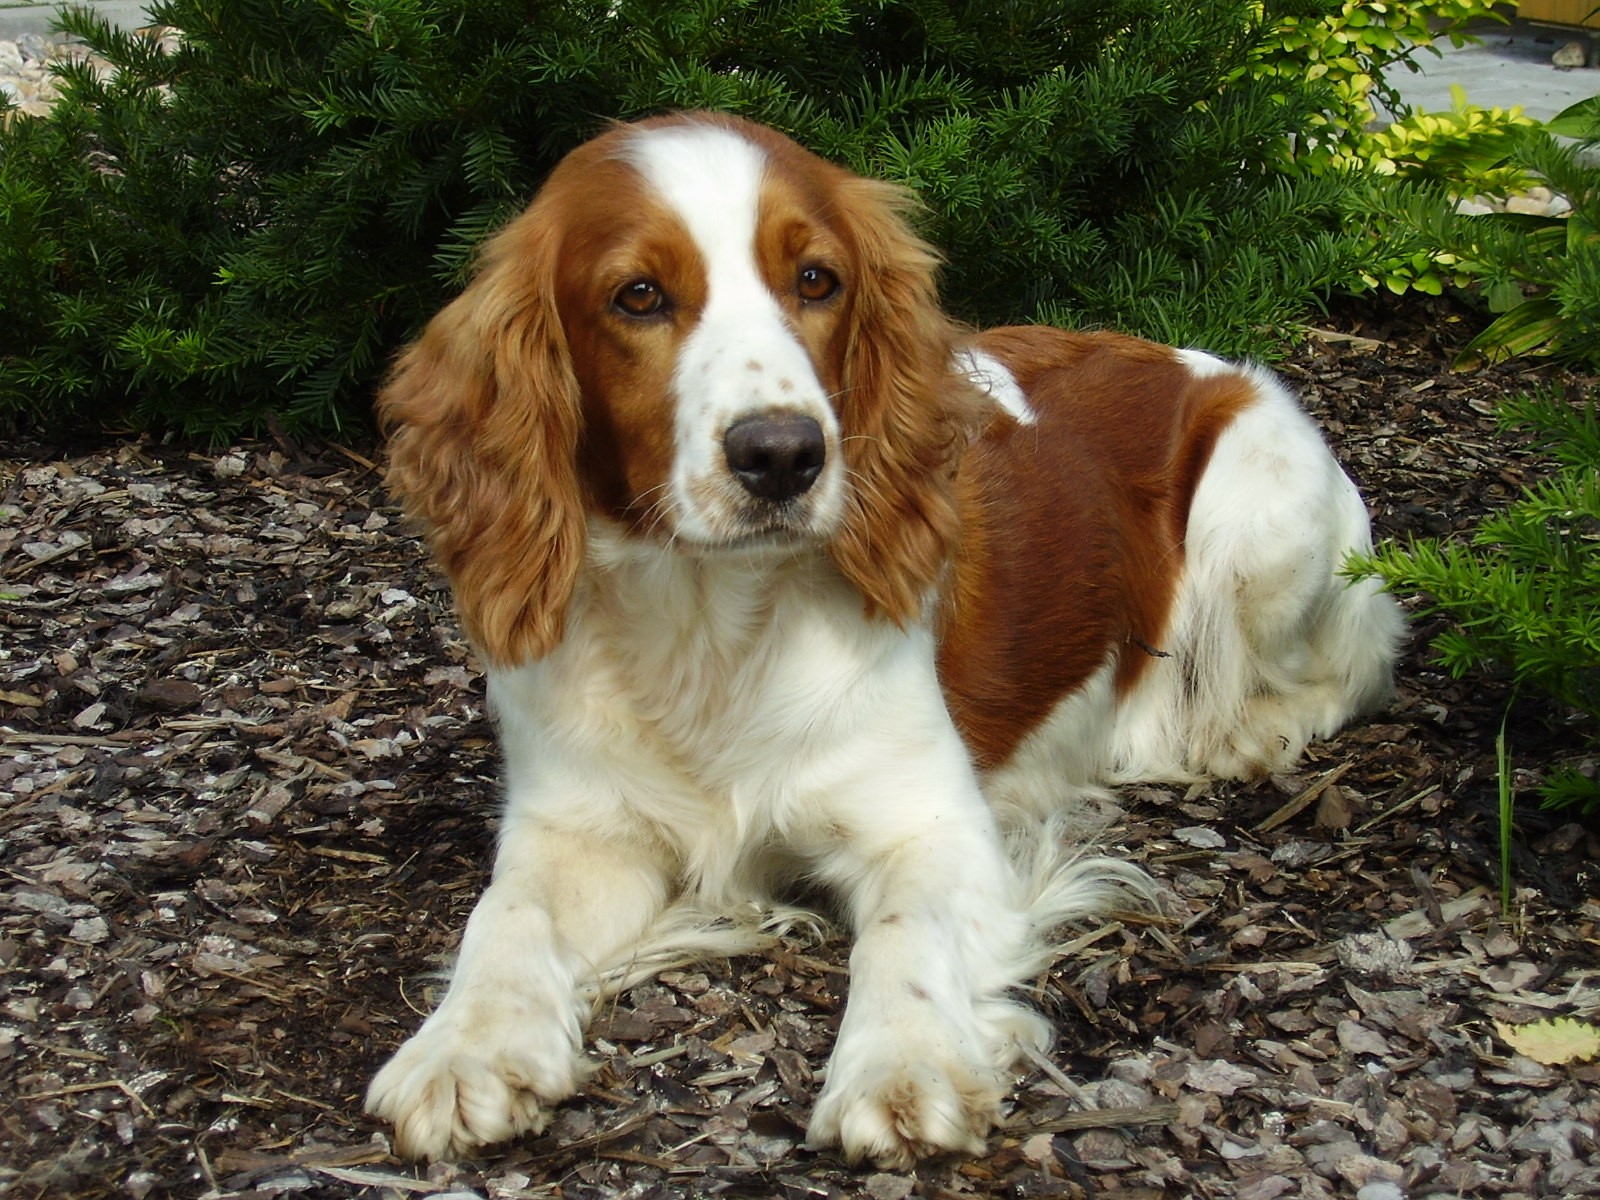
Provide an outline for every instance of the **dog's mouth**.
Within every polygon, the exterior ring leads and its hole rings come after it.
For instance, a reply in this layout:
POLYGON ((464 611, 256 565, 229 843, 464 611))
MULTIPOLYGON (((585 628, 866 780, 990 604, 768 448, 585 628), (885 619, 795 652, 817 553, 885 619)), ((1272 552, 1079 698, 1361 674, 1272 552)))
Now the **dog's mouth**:
POLYGON ((692 533, 681 531, 675 540, 699 553, 745 553, 764 550, 789 551, 825 544, 834 534, 833 522, 819 519, 812 504, 791 502, 778 505, 757 502, 743 506, 709 528, 692 533))

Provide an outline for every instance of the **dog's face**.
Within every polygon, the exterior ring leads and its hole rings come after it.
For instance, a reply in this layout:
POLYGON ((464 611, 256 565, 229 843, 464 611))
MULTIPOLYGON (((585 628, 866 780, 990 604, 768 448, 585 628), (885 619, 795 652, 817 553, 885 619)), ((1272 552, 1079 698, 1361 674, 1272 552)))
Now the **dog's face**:
POLYGON ((976 404, 976 390, 953 366, 954 330, 937 306, 932 253, 906 228, 904 193, 829 165, 778 134, 734 119, 705 114, 664 118, 611 130, 563 159, 530 208, 489 244, 479 276, 401 359, 379 407, 395 431, 390 485, 427 524, 469 630, 489 659, 507 665, 545 654, 561 636, 565 610, 584 558, 584 528, 596 516, 635 536, 700 556, 813 543, 825 550, 871 611, 901 622, 914 618, 946 560, 957 527, 950 474, 976 404))
POLYGON ((861 274, 857 252, 832 224, 841 214, 831 188, 833 171, 798 177, 787 162, 723 127, 697 125, 661 128, 622 140, 607 157, 553 182, 549 218, 566 226, 556 270, 556 301, 582 400, 581 463, 597 504, 642 536, 675 540, 694 550, 712 550, 764 541, 831 537, 841 521, 846 483, 837 400, 844 378, 848 329, 861 274))

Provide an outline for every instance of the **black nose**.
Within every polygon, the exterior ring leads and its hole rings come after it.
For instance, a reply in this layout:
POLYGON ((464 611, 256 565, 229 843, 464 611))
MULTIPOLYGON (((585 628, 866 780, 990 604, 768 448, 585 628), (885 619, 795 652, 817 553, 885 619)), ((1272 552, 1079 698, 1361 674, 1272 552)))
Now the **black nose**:
POLYGON ((806 492, 816 480, 824 465, 826 453, 824 435, 817 421, 807 416, 781 412, 744 418, 731 425, 724 435, 724 451, 730 469, 747 491, 758 498, 778 502, 789 500, 806 492))

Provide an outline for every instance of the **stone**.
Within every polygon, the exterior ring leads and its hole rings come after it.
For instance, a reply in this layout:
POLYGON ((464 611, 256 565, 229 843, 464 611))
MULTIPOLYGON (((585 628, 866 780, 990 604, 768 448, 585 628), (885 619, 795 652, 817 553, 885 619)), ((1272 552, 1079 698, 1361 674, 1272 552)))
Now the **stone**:
POLYGON ((1552 54, 1551 63, 1560 70, 1568 70, 1585 66, 1587 62, 1587 45, 1581 40, 1575 39, 1566 43, 1552 54))

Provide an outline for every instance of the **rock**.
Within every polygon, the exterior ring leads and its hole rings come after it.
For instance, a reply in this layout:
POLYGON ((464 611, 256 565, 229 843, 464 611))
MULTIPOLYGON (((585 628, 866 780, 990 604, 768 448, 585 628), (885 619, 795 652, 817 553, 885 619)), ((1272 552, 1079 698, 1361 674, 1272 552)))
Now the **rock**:
POLYGON ((870 1175, 865 1182, 865 1192, 875 1200, 901 1200, 910 1194, 916 1182, 913 1178, 904 1175, 884 1173, 870 1175))
POLYGON ((1383 933, 1350 934, 1335 944, 1335 951, 1340 962, 1346 969, 1365 975, 1383 978, 1392 976, 1408 967, 1415 957, 1415 953, 1408 943, 1396 940, 1383 933))
POLYGON ((46 63, 56 56, 60 49, 58 44, 45 35, 30 32, 22 35, 15 45, 22 59, 27 62, 38 63, 46 63))
POLYGON ((1259 1081, 1255 1073, 1223 1060, 1189 1063, 1185 1080, 1188 1085, 1198 1091, 1219 1095, 1230 1096, 1240 1088, 1254 1085, 1259 1081))
POLYGON ((1566 43, 1552 54, 1551 62, 1557 69, 1568 70, 1585 66, 1587 62, 1587 47, 1584 41, 1575 39, 1566 43))
POLYGON ((1270 1175, 1252 1180, 1241 1184, 1235 1194, 1235 1200, 1274 1200, 1296 1190, 1297 1185, 1290 1179, 1282 1175, 1270 1175))
POLYGON ((1349 1053, 1359 1055, 1364 1054, 1383 1056, 1390 1054, 1391 1050, 1384 1038, 1379 1034, 1352 1020, 1343 1020, 1338 1023, 1336 1035, 1341 1046, 1349 1053))
POLYGON ((1546 215, 1550 201, 1541 199, 1533 195, 1519 195, 1510 197, 1506 203, 1505 212, 1528 215, 1546 215))
POLYGON ((1185 844, 1193 847, 1205 849, 1215 849, 1224 847, 1226 843, 1224 836, 1210 828, 1202 826, 1192 826, 1173 830, 1173 836, 1185 844))

